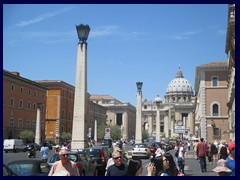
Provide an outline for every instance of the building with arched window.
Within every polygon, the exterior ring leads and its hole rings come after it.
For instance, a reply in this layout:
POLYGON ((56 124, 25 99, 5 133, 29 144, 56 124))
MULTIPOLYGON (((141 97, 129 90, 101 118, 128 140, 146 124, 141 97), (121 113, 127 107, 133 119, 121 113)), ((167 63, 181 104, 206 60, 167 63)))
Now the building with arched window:
POLYGON ((214 62, 196 67, 195 86, 196 97, 195 122, 197 126, 199 131, 199 135, 205 139, 210 142, 215 140, 220 141, 223 139, 229 142, 230 138, 228 132, 229 128, 228 121, 228 110, 227 106, 228 92, 228 68, 227 61, 221 61, 217 62, 214 62))

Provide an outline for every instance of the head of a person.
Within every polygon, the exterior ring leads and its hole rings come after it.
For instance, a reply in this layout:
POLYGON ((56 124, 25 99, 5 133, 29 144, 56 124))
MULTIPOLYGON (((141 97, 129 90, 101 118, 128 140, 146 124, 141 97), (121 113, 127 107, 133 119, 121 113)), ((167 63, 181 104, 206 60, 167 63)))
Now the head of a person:
POLYGON ((167 152, 165 153, 164 153, 163 157, 163 161, 164 171, 168 173, 167 174, 170 176, 174 176, 177 175, 178 170, 177 169, 176 164, 172 155, 170 154, 172 153, 167 152))
POLYGON ((204 140, 204 138, 200 138, 200 141, 203 142, 204 140))
POLYGON ((43 145, 45 148, 47 144, 46 143, 45 141, 43 144, 43 145))
POLYGON ((228 145, 228 149, 230 154, 234 156, 235 156, 235 142, 230 142, 228 145))
POLYGON ((138 175, 142 174, 143 169, 142 164, 142 163, 141 159, 130 159, 128 166, 127 176, 140 176, 138 175))
POLYGON ((163 165, 164 167, 163 162, 163 157, 161 156, 157 156, 159 157, 155 157, 154 161, 154 165, 156 169, 155 177, 156 176, 160 176, 161 174, 162 172, 163 174, 164 170, 163 165))
POLYGON ((116 151, 114 152, 113 153, 112 158, 114 163, 116 166, 120 166, 122 163, 122 156, 120 152, 116 151))
POLYGON ((214 172, 218 173, 219 176, 229 176, 229 174, 231 171, 228 167, 228 163, 227 161, 223 159, 219 159, 217 162, 217 164, 216 168, 213 169, 214 172))
POLYGON ((68 151, 66 149, 62 149, 59 151, 59 156, 61 161, 63 162, 61 163, 64 163, 68 161, 68 151))

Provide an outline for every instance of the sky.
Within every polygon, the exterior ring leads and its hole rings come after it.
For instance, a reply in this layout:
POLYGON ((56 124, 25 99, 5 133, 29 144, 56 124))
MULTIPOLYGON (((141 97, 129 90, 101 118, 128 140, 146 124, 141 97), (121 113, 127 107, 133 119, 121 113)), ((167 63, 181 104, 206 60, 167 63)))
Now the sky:
POLYGON ((10 71, 18 71, 22 77, 32 80, 61 80, 75 87, 75 81, 78 38, 75 25, 88 24, 91 28, 87 42, 87 91, 91 94, 110 95, 124 103, 130 103, 136 107, 137 102, 136 95, 137 91, 136 82, 143 82, 142 93, 142 99, 154 100, 158 94, 163 100, 168 86, 174 78, 180 66, 183 75, 190 83, 194 89, 196 67, 208 63, 228 60, 225 52, 228 8, 227 4, 101 4, 3 4, 3 69, 10 71))

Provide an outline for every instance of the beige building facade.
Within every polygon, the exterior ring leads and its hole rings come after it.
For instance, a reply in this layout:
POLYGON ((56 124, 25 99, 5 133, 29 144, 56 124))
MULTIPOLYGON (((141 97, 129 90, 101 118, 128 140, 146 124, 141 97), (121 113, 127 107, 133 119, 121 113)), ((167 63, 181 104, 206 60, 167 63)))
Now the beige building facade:
POLYGON ((109 95, 95 95, 93 93, 90 97, 90 101, 91 101, 102 106, 107 108, 107 118, 105 123, 108 125, 118 125, 122 132, 122 137, 125 141, 126 140, 134 139, 135 134, 136 120, 136 108, 129 103, 123 103, 109 95))
POLYGON ((229 130, 227 133, 229 134, 230 138, 231 141, 235 141, 235 4, 230 4, 228 7, 228 24, 226 42, 226 48, 225 52, 226 52, 228 56, 228 61, 227 59, 228 65, 228 104, 227 102, 228 109, 228 113, 229 119, 228 117, 229 125, 229 130))
POLYGON ((193 116, 194 104, 194 98, 192 86, 188 80, 184 78, 181 68, 179 67, 175 77, 169 84, 167 88, 166 94, 164 95, 164 99, 160 105, 160 129, 156 129, 157 106, 155 102, 150 100, 145 99, 142 104, 143 120, 142 118, 143 126, 147 131, 149 135, 156 136, 156 131, 160 131, 161 138, 169 138, 176 137, 185 138, 189 138, 195 134, 195 125, 193 116))
POLYGON ((226 133, 229 129, 228 120, 228 110, 227 106, 228 98, 228 68, 227 61, 221 61, 217 62, 214 62, 196 67, 195 86, 196 97, 195 122, 196 123, 199 136, 205 139, 210 142, 215 140, 219 141, 224 139, 228 142, 230 139, 228 134, 226 133))

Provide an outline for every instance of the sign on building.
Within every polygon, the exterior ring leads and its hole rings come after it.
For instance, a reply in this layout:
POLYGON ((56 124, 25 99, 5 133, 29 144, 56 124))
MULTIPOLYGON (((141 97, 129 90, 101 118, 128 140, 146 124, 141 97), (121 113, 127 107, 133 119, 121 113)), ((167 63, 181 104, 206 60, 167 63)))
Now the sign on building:
POLYGON ((185 134, 185 128, 186 127, 182 126, 177 125, 176 127, 175 125, 175 133, 178 134, 185 134))

